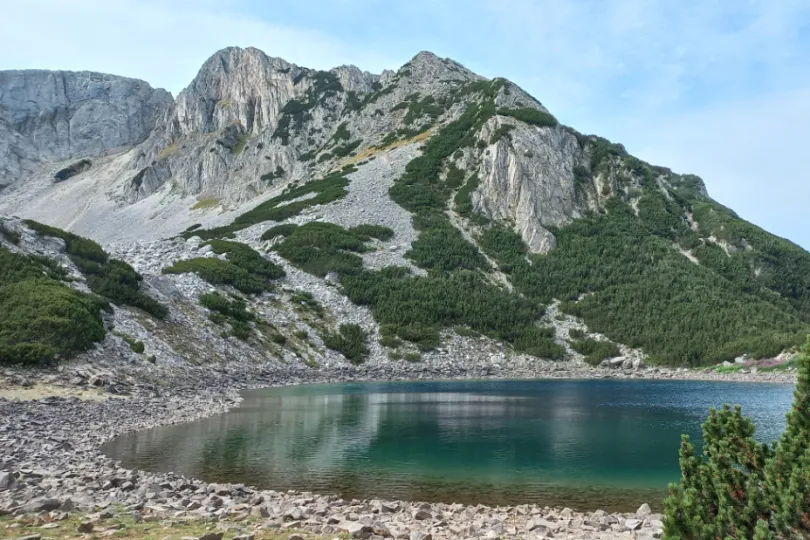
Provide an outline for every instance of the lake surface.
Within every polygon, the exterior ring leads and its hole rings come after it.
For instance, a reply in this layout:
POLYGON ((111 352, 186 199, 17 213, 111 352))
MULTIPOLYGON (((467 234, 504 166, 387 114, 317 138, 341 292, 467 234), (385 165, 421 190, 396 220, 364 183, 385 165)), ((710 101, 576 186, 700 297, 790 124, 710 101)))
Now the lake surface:
POLYGON ((778 438, 785 427, 785 414, 792 404, 793 385, 660 381, 590 381, 482 381, 359 383, 292 387, 247 392, 242 406, 225 414, 188 424, 156 428, 126 435, 106 444, 103 451, 129 467, 158 471, 174 471, 209 481, 243 483, 269 489, 337 493, 346 498, 379 498, 494 504, 533 503, 579 509, 634 510, 643 501, 659 508, 669 482, 679 479, 678 454, 681 432, 700 442, 700 428, 709 407, 738 402, 758 426, 757 437, 765 442, 778 438))

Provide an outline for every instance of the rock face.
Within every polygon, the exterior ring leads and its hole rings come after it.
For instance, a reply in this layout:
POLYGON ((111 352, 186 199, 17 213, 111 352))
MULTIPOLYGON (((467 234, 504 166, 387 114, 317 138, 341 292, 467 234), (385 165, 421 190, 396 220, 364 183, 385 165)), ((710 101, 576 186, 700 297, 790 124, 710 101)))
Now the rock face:
POLYGON ((0 72, 0 186, 8 185, 22 172, 32 168, 27 162, 39 161, 52 162, 78 157, 99 156, 114 150, 133 146, 147 138, 173 102, 171 95, 163 89, 153 89, 147 82, 102 73, 31 70, 0 72))
POLYGON ((480 171, 480 188, 472 197, 476 209, 494 219, 513 221, 517 230, 532 252, 546 252, 555 246, 554 236, 543 226, 561 226, 580 216, 580 204, 576 197, 573 169, 577 166, 584 166, 586 155, 579 146, 576 138, 560 126, 540 128, 521 124, 511 119, 498 116, 490 120, 483 130, 484 137, 490 137, 502 126, 515 126, 509 133, 509 137, 503 137, 483 153, 480 171))

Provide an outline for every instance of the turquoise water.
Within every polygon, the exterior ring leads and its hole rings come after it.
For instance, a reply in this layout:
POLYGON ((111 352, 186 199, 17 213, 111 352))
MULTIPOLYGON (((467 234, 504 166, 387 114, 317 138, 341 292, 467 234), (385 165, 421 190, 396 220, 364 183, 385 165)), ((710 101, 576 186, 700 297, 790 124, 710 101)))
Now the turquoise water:
POLYGON ((121 437, 104 446, 105 453, 133 468, 178 472, 211 481, 229 481, 278 490, 291 489, 339 494, 345 498, 382 498, 494 504, 534 503, 583 509, 634 510, 641 501, 660 507, 668 483, 679 478, 677 453, 682 432, 700 441, 700 428, 709 407, 730 403, 742 403, 744 413, 756 419, 759 439, 769 441, 781 435, 792 400, 793 385, 718 383, 679 381, 458 381, 448 382, 361 383, 292 387, 247 392, 242 406, 222 415, 189 424, 150 429, 121 437))

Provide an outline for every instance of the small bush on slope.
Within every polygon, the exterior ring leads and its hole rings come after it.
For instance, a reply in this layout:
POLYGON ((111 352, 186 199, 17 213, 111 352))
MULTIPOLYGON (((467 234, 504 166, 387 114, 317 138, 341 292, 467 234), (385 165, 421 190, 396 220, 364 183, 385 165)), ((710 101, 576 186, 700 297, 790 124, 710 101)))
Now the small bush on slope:
POLYGON ((758 540, 804 538, 810 535, 810 424, 810 338, 799 362, 799 378, 792 409, 787 418, 787 427, 780 441, 770 446, 754 440, 755 426, 751 420, 743 416, 739 405, 733 409, 727 405, 720 411, 713 409, 703 426, 704 456, 697 456, 688 436, 683 436, 680 451, 681 482, 670 486, 670 495, 666 502, 664 537, 669 540, 696 540, 722 538, 750 538, 758 540))
POLYGON ((324 343, 328 348, 339 352, 351 362, 355 364, 362 363, 368 356, 370 351, 367 345, 367 334, 358 324, 342 324, 339 329, 339 333, 329 333, 323 336, 324 343))
POLYGON ((103 303, 100 299, 73 289, 48 276, 50 271, 35 260, 0 248, 0 364, 16 363, 33 364, 47 362, 83 351, 104 338, 105 331, 100 312, 103 303))
POLYGON ((226 254, 227 261, 216 258, 196 258, 178 261, 171 266, 163 269, 164 274, 195 273, 210 284, 217 285, 229 285, 246 294, 259 294, 263 292, 273 290, 272 280, 285 276, 284 270, 279 266, 266 259, 247 245, 232 241, 218 240, 213 240, 209 243, 216 254, 226 254))

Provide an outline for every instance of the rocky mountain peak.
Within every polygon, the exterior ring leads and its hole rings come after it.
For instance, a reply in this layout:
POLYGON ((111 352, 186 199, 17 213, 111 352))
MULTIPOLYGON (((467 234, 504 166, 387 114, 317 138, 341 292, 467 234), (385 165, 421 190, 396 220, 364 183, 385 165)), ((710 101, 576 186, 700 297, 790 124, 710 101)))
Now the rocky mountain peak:
POLYGON ((483 78, 474 73, 455 61, 447 58, 441 58, 429 51, 422 51, 415 56, 398 71, 398 74, 409 76, 413 82, 420 83, 434 83, 438 81, 462 81, 479 80, 483 78))
POLYGON ((298 93, 294 89, 296 78, 302 69, 279 58, 270 57, 258 49, 248 48, 228 47, 217 52, 204 63, 194 80, 178 95, 176 111, 176 124, 182 136, 196 131, 209 132, 216 131, 234 123, 241 124, 247 132, 258 132, 275 120, 281 107, 298 93))

